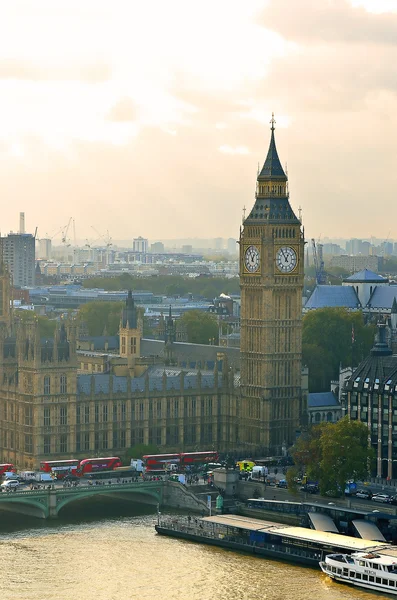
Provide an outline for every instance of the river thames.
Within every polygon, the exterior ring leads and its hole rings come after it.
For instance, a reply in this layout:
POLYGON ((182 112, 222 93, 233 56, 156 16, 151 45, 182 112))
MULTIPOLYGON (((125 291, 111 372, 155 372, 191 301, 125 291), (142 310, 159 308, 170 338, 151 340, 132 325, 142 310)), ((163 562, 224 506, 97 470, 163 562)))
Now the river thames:
POLYGON ((374 599, 380 596, 331 582, 321 571, 188 542, 157 535, 154 530, 156 518, 153 506, 97 505, 78 508, 65 514, 57 521, 42 521, 0 512, 0 546, 2 573, 1 600, 32 600, 156 600, 309 600, 341 600, 374 599))

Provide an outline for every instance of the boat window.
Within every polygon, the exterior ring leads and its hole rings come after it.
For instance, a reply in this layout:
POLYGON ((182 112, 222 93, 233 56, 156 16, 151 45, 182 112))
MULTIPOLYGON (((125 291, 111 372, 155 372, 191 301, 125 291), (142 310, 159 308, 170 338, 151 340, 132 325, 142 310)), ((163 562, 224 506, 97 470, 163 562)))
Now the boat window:
POLYGON ((376 583, 379 584, 381 583, 381 578, 380 577, 376 577, 376 583))
POLYGON ((387 586, 388 584, 388 580, 384 579, 382 579, 382 584, 387 586))
POLYGON ((359 566, 360 566, 364 567, 365 565, 365 561, 358 561, 359 566))
POLYGON ((369 582, 374 582, 375 579, 373 575, 372 577, 370 574, 369 578, 369 582))
POLYGON ((390 580, 389 582, 389 586, 391 587, 395 587, 395 582, 394 580, 390 580))
POLYGON ((350 578, 354 578, 355 577, 355 573, 354 571, 350 571, 349 576, 350 578))
POLYGON ((347 556, 346 559, 348 563, 353 564, 354 564, 354 560, 351 556, 347 556))
POLYGON ((363 581, 368 581, 368 575, 364 574, 362 576, 363 581))
POLYGON ((379 565, 375 563, 374 562, 371 566, 374 570, 378 570, 379 569, 379 565))
POLYGON ((357 571, 356 575, 356 579, 361 579, 361 573, 358 573, 357 571))
POLYGON ((348 569, 346 568, 343 569, 343 574, 344 576, 348 576, 348 569))

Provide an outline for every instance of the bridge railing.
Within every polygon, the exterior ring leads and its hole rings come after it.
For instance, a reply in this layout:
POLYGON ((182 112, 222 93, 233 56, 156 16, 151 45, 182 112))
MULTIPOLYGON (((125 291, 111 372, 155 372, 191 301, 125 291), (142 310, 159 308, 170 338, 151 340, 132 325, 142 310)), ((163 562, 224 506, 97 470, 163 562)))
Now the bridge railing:
POLYGON ((145 481, 139 480, 134 482, 129 481, 124 483, 119 482, 119 483, 112 481, 111 485, 105 481, 98 485, 93 484, 80 484, 77 486, 66 487, 60 486, 47 488, 49 487, 47 486, 41 489, 23 489, 25 490, 16 489, 12 491, 0 493, 0 499, 13 498, 14 496, 31 495, 45 495, 51 492, 72 493, 70 494, 79 493, 82 489, 87 490, 98 490, 98 492, 103 489, 122 489, 127 486, 140 487, 143 485, 150 487, 158 487, 164 483, 161 481, 145 481))

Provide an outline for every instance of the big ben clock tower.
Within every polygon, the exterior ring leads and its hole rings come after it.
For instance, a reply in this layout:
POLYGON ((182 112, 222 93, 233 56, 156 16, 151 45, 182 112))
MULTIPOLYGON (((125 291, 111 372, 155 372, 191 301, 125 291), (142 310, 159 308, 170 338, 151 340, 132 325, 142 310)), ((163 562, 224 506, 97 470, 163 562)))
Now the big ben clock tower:
POLYGON ((301 223, 290 206, 286 176, 278 156, 275 141, 275 121, 272 115, 270 146, 262 170, 258 173, 254 206, 244 222, 240 237, 241 336, 241 416, 238 434, 239 442, 249 447, 260 446, 263 451, 279 454, 283 445, 291 445, 294 441, 301 413, 302 296, 304 272, 304 239, 301 223))

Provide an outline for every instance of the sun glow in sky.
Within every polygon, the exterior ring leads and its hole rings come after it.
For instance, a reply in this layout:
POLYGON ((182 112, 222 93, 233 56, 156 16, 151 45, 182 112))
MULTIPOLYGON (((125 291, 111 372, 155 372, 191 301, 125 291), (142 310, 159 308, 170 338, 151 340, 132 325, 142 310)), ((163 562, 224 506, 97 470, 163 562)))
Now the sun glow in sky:
POLYGON ((312 235, 346 236, 384 235, 382 211, 389 210, 390 191, 394 183, 396 104, 397 0, 251 0, 245 3, 240 0, 83 0, 40 0, 14 0, 1 7, 0 42, 0 192, 3 202, 1 231, 16 229, 18 211, 25 210, 30 231, 39 226, 39 234, 56 230, 74 216, 79 239, 89 238, 91 226, 109 231, 114 239, 130 239, 140 234, 152 240, 181 237, 237 237, 242 206, 252 203, 257 163, 265 159, 269 136, 268 123, 273 109, 276 113, 278 146, 281 160, 289 165, 292 205, 302 205, 305 223, 312 235), (369 207, 376 189, 379 214, 368 221, 361 204, 369 207), (364 181, 369 163, 372 175, 371 181, 364 181))

